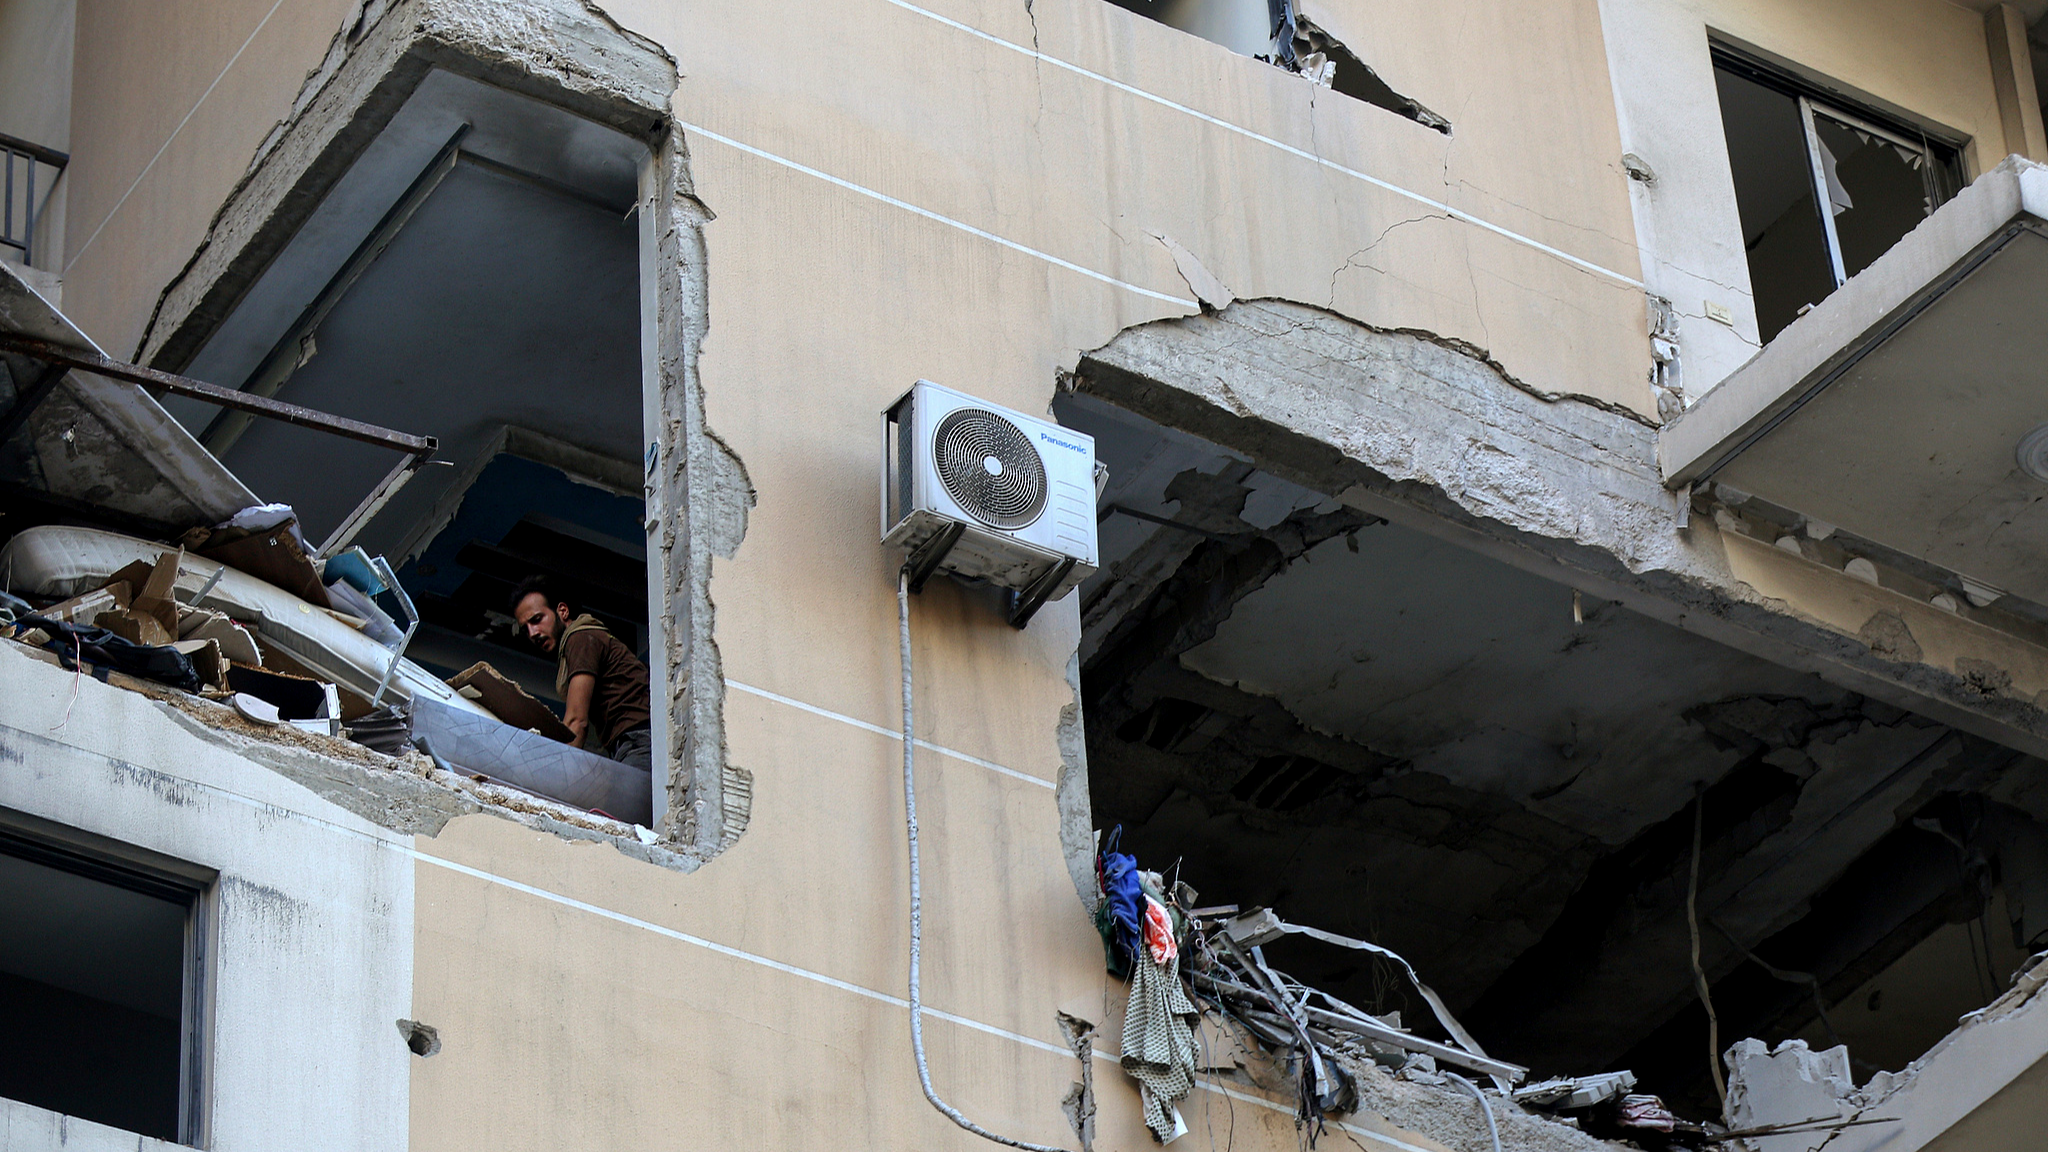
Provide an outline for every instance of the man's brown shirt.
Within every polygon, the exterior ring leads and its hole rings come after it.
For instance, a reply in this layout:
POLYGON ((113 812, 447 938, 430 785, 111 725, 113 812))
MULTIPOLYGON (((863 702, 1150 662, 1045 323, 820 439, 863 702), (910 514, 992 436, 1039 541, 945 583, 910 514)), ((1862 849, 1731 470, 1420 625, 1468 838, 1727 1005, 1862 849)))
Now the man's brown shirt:
POLYGON ((589 673, 595 678, 584 747, 601 752, 609 748, 624 732, 651 724, 649 670, 626 646, 608 632, 597 619, 585 613, 568 622, 558 646, 557 690, 565 696, 572 676, 589 673))

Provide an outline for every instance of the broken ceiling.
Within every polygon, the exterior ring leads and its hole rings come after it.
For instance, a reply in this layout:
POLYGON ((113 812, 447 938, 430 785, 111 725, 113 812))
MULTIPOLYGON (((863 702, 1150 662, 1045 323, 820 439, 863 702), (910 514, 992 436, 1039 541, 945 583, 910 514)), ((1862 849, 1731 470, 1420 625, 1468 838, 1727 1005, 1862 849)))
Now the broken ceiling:
MULTIPOLYGON (((1102 502, 1102 570, 1082 588, 1082 675, 1095 825, 1125 827, 1124 844, 1152 866, 1173 867, 1208 900, 1275 907, 1285 917, 1391 946, 1427 973, 1488 1050, 1548 1074, 1634 1067, 1650 1090, 1699 1105, 1709 1098, 1686 915, 1695 819, 1700 832, 1699 922, 1704 960, 1719 997, 1724 1037, 1791 1035, 1816 1023, 1815 999, 1846 996, 1951 922, 2032 941, 2048 923, 2010 921, 1995 900, 2026 883, 2018 862, 2048 842, 2048 806, 2021 786, 2042 765, 2015 750, 1639 613, 1410 526, 1395 525, 1297 482, 1304 474, 1162 425, 1089 394, 1085 359, 1078 392, 1055 403, 1061 421, 1093 435, 1112 478, 1102 502), (1778 978, 1749 956, 1812 977, 1809 984, 1778 978)), ((1367 1009, 1415 1009, 1381 965, 1291 941, 1273 944, 1276 964, 1367 1009)))

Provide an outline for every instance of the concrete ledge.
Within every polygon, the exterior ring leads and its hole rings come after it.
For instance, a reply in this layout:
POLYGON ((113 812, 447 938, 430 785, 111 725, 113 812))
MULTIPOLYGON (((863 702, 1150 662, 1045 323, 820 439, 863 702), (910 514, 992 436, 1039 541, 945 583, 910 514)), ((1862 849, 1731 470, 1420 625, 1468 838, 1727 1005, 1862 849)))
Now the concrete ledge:
POLYGON ((153 1138, 8 1099, 0 1099, 0 1148, 8 1152, 175 1152, 181 1152, 186 1146, 153 1138))
POLYGON ((1755 358, 1705 395, 1657 435, 1657 455, 1664 482, 1673 488, 1706 477, 1746 444, 1943 293, 2024 227, 2048 227, 2048 167, 2013 155, 1937 210, 1879 259, 1777 335, 1755 358))
MULTIPOLYGON (((391 758, 341 739, 284 727, 265 729, 249 723, 225 705, 116 672, 108 672, 104 687, 155 702, 147 723, 154 724, 159 716, 171 727, 300 785, 321 799, 381 827, 401 834, 435 836, 454 818, 479 813, 494 815, 564 839, 607 843, 630 858, 683 872, 694 871, 702 862, 673 843, 644 843, 627 825, 552 800, 433 768, 421 757, 391 758)), ((40 686, 60 694, 70 687, 76 674, 63 670, 52 653, 0 639, 0 693, 28 694, 40 686)), ((0 1141, 0 1152, 12 1151, 0 1141)))
POLYGON ((1788 1041, 1773 1052, 1752 1038, 1729 1049, 1731 1118, 1736 1127, 1758 1127, 1823 1117, 1866 1122, 1856 1127, 1768 1137, 1743 1142, 1754 1152, 1814 1152, 1823 1147, 1843 1152, 1913 1152, 1924 1147, 1977 1148, 2034 1146, 2030 1136, 2020 1136, 2038 1111, 2038 1090, 2026 1080, 2048 1055, 2048 1010, 2040 993, 2048 981, 2048 962, 2040 962, 2017 979, 2013 988, 1986 1008, 1962 1018, 1956 1029, 1903 1071, 1877 1073, 1860 1090, 1852 1085, 1843 1048, 1811 1053, 1802 1042, 1788 1041))

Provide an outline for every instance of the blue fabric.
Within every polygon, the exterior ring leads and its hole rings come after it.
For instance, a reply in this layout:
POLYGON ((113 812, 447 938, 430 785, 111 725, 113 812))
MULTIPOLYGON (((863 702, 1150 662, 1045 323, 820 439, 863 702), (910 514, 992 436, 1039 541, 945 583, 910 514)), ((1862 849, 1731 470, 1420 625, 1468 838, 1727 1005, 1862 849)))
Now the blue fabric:
POLYGON ((1139 956, 1145 899, 1140 882, 1135 857, 1116 850, 1120 843, 1121 825, 1106 838, 1098 859, 1098 875, 1104 902, 1115 936, 1114 944, 1126 960, 1139 956))

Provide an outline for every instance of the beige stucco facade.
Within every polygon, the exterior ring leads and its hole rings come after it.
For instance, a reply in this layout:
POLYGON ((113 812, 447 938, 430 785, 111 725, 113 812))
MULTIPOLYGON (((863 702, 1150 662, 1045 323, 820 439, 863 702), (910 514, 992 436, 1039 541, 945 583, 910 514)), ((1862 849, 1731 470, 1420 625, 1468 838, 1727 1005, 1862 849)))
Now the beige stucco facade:
MULTIPOLYGON (((480 810, 411 833, 368 832, 406 896, 408 990, 376 990, 440 1033, 438 1052, 409 1060, 407 1147, 977 1148, 920 1097, 906 1026, 906 890, 894 576, 901 558, 876 546, 874 417, 916 379, 930 379, 1023 411, 1043 413, 1080 359, 1141 324, 1204 313, 1198 291, 1313 306, 1373 330, 1419 333, 1494 366, 1510 390, 1647 429, 1657 423, 1648 296, 1674 300, 1694 396, 1753 354, 1757 334, 1707 52, 1710 36, 1766 53, 1965 139, 1968 176, 1997 164, 2004 136, 1981 13, 1938 0, 1544 0, 1540 2, 1324 0, 1303 8, 1399 91, 1450 120, 1447 134, 1097 0, 804 0, 766 12, 651 0, 607 0, 589 10, 675 62, 670 122, 645 137, 680 163, 702 209, 702 326, 695 363, 704 427, 744 469, 743 537, 704 563, 713 630, 686 638, 698 659, 716 646, 725 763, 752 779, 736 839, 649 853, 480 810), (1630 180, 1624 151, 1656 169, 1653 185, 1630 180)), ((931 1072, 940 1092, 980 1124, 1029 1142, 1075 1147, 1060 1101, 1080 1075, 1057 1014, 1096 1022, 1096 1149, 1147 1147, 1137 1094, 1114 1060, 1125 985, 1110 978, 1071 861, 1086 855, 1087 761, 1061 739, 1078 706, 1079 596, 1049 606, 1023 631, 1006 626, 990 593, 939 580, 912 602, 931 1072)), ((196 6, 81 0, 69 77, 59 272, 64 311, 111 356, 148 361, 172 325, 161 302, 222 226, 217 214, 362 37, 414 16, 412 2, 225 0, 196 6)), ((1734 597, 1840 637, 1854 637, 1888 594, 1701 521, 1691 546, 1734 597)), ((1212 1077, 1184 1105, 1193 1141, 1279 1151, 1301 1139, 1278 1084, 1212 1077)), ((1968 623, 1904 600, 1931 666, 1987 654, 2048 697, 2048 654, 2035 637, 1968 623)), ((1324 1138, 1379 1151, 1476 1147, 1358 1113, 1324 1138)), ((261 801, 309 820, 350 822, 316 789, 281 783, 261 801)), ((4 680, 56 700, 70 677, 40 663, 12 661, 4 680)), ((89 747, 104 687, 93 685, 59 745, 89 747)), ((176 729, 167 704, 123 709, 138 734, 176 729)), ((5 724, 26 732, 38 722, 11 686, 5 724)), ((322 1075, 319 1055, 290 1055, 289 1077, 322 1075)), ((218 1149, 258 1147, 221 1118, 218 1149)), ((1648 549, 1622 567, 1680 570, 1648 549)), ((2001 724, 2048 733, 2038 710, 2001 724)), ((28 6, 0 2, 2 30, 28 6)), ((36 803, 9 783, 0 804, 36 803)))

